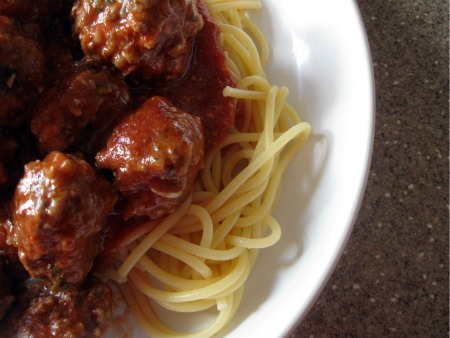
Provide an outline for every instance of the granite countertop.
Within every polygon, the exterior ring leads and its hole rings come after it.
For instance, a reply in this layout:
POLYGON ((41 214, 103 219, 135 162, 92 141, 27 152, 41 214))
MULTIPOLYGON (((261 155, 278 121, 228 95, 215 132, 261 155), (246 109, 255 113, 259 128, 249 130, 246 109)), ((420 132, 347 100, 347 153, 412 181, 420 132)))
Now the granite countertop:
POLYGON ((449 87, 449 3, 443 0, 358 0, 372 53, 376 92, 376 128, 372 162, 366 191, 353 232, 337 267, 311 311, 293 333, 291 337, 387 337, 443 337, 449 335, 449 87))

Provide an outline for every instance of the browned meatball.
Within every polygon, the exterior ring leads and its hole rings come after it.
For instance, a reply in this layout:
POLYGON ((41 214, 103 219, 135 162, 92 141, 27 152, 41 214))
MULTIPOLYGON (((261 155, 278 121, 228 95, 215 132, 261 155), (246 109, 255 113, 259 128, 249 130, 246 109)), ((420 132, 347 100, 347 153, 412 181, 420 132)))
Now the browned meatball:
POLYGON ((19 250, 19 258, 32 277, 46 277, 53 280, 62 280, 69 283, 77 283, 82 281, 92 267, 93 260, 99 249, 98 234, 106 218, 116 201, 116 194, 107 181, 100 177, 88 163, 76 157, 58 152, 52 152, 42 161, 31 162, 25 166, 25 173, 18 185, 14 196, 12 212, 13 230, 11 236, 19 250))
POLYGON ((54 289, 50 283, 42 280, 30 280, 17 293, 16 302, 10 310, 4 320, 0 322, 0 337, 30 337, 37 338, 60 337, 81 337, 85 338, 102 337, 102 330, 112 317, 115 307, 112 291, 109 286, 90 276, 85 283, 79 286, 67 285, 54 289))
POLYGON ((122 113, 130 100, 128 87, 120 75, 116 75, 104 67, 100 68, 88 62, 77 63, 72 67, 61 66, 60 73, 52 85, 47 88, 38 101, 32 113, 31 128, 32 132, 38 137, 39 146, 43 152, 57 151, 65 151, 71 146, 77 145, 83 137, 82 132, 87 128, 99 128, 113 119, 115 115, 122 113))
POLYGON ((72 12, 76 20, 75 25, 75 30, 78 34, 85 54, 92 55, 111 62, 125 75, 132 74, 138 74, 147 79, 155 78, 167 80, 172 80, 178 77, 184 70, 189 60, 195 35, 202 27, 202 17, 198 14, 196 1, 192 0, 118 0, 114 1, 100 0, 77 0, 72 12))
POLYGON ((44 77, 45 67, 45 59, 40 45, 34 40, 29 38, 17 27, 13 23, 9 18, 0 15, 0 122, 0 126, 16 126, 25 120, 26 116, 26 111, 30 102, 33 100, 39 91, 44 77))
POLYGON ((203 166, 204 148, 203 132, 199 118, 186 113, 178 109, 167 100, 161 97, 154 97, 144 102, 136 111, 121 122, 115 129, 107 144, 106 148, 97 154, 96 158, 98 166, 113 170, 115 177, 115 186, 122 194, 126 202, 125 217, 129 217, 133 215, 147 215, 152 218, 158 218, 172 211, 190 195, 199 170, 203 166))

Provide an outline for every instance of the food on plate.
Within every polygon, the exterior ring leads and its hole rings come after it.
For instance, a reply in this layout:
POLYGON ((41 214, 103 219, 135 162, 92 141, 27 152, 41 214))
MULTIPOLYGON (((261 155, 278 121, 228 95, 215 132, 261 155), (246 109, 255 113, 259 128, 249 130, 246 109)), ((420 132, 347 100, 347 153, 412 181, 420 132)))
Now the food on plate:
POLYGON ((45 278, 58 283, 62 281, 71 284, 81 283, 91 269, 94 258, 100 250, 100 241, 98 235, 117 199, 116 193, 107 181, 102 177, 85 161, 74 156, 54 151, 47 155, 42 161, 38 160, 26 164, 24 175, 17 185, 11 206, 12 220, 13 225, 9 235, 9 242, 18 248, 19 258, 22 263, 31 276, 45 278))
POLYGON ((35 1, 25 15, 25 1, 15 0, 0 4, 0 65, 1 72, 0 96, 5 103, 0 110, 0 336, 24 337, 34 333, 44 337, 57 335, 99 337, 118 314, 120 294, 144 332, 152 337, 181 336, 211 337, 225 327, 237 310, 259 249, 274 245, 281 236, 281 227, 272 215, 279 197, 282 175, 290 161, 309 136, 310 128, 286 101, 288 89, 269 84, 263 69, 269 50, 266 40, 246 12, 261 7, 260 1, 222 0, 83 0, 35 1), (196 313, 215 308, 216 317, 193 333, 170 327, 157 313, 160 306, 173 313, 196 313))
POLYGON ((122 195, 125 204, 124 217, 129 218, 135 215, 146 216, 153 219, 159 218, 173 211, 191 195, 193 186, 200 170, 203 166, 204 150, 203 131, 199 118, 180 110, 169 101, 159 96, 154 96, 140 105, 136 110, 121 121, 113 130, 105 148, 96 154, 96 162, 100 168, 111 170, 115 174, 114 186, 122 195))
POLYGON ((14 306, 8 313, 9 325, 1 329, 2 337, 34 337, 38 338, 59 337, 102 337, 102 327, 112 318, 113 300, 111 288, 94 277, 89 277, 81 287, 70 285, 56 289, 47 281, 40 279, 32 279, 28 280, 17 288, 14 306))
POLYGON ((173 80, 178 78, 186 68, 190 58, 196 33, 202 28, 202 19, 197 10, 196 2, 191 0, 139 1, 117 0, 113 1, 99 0, 83 0, 76 1, 73 11, 75 19, 75 31, 79 36, 82 48, 86 55, 93 55, 111 62, 124 75, 135 74, 146 79, 159 78, 166 80, 173 80))
MULTIPOLYGON (((96 64, 94 60, 84 59, 80 61, 63 63, 55 72, 51 83, 42 92, 33 107, 30 120, 31 131, 37 136, 39 146, 44 153, 55 151, 66 151, 73 147, 82 147, 86 139, 92 140, 91 135, 87 136, 85 132, 98 133, 106 129, 124 113, 130 100, 129 89, 123 78, 106 67, 96 64)), ((95 147, 89 151, 95 151, 95 147)))

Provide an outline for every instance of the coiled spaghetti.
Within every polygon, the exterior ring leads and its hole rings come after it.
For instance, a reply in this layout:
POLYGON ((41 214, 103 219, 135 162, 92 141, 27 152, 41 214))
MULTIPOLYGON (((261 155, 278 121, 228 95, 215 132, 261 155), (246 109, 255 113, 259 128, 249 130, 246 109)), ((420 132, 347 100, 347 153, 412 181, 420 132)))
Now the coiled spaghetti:
POLYGON ((286 167, 310 134, 310 125, 301 121, 297 113, 286 101, 289 89, 270 85, 262 67, 268 61, 269 49, 263 35, 247 15, 247 10, 259 9, 261 5, 260 1, 220 0, 205 0, 214 19, 221 31, 221 40, 228 64, 237 82, 236 88, 225 88, 224 95, 235 98, 240 102, 236 128, 223 143, 208 155, 192 198, 179 207, 177 211, 164 219, 149 233, 133 243, 118 258, 120 262, 117 271, 110 273, 121 283, 120 287, 140 326, 150 337, 210 337, 223 328, 236 312, 242 297, 244 286, 257 256, 258 250, 275 244, 281 235, 280 225, 272 216, 280 194, 280 182, 286 167), (159 319, 153 307, 154 303, 172 311, 192 313, 212 308, 217 308, 217 316, 209 325, 196 332, 179 332, 169 327, 159 319))

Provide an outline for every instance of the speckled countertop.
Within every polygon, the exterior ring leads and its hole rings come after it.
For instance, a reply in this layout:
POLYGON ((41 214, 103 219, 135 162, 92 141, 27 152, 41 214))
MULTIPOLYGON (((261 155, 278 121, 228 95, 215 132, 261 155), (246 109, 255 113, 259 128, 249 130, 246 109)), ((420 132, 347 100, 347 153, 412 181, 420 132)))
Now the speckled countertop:
POLYGON ((293 333, 292 337, 443 337, 449 335, 449 118, 449 2, 444 0, 358 0, 372 52, 376 91, 376 124, 374 150, 367 188, 353 232, 337 267, 315 305, 293 333))

